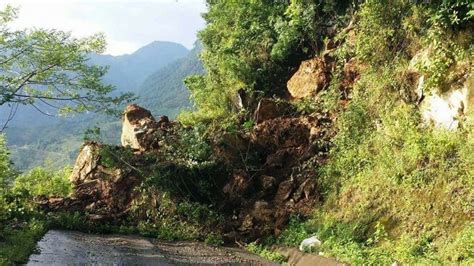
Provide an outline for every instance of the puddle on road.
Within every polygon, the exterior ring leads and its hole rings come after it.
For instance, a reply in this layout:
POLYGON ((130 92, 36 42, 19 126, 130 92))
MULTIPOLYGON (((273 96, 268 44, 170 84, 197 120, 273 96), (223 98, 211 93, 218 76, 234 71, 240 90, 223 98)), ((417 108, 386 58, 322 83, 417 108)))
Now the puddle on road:
POLYGON ((76 232, 50 230, 38 243, 38 248, 40 253, 31 255, 27 265, 42 265, 95 264, 118 265, 138 264, 141 265, 173 265, 168 263, 163 254, 158 251, 150 241, 144 238, 133 236, 101 235, 92 235, 76 232))

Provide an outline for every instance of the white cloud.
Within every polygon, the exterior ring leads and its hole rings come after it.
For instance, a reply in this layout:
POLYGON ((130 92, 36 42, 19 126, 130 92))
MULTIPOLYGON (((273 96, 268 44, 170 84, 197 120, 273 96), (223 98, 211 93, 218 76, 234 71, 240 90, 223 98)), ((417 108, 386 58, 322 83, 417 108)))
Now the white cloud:
POLYGON ((34 0, 7 0, 0 3, 0 9, 7 4, 20 7, 19 17, 12 26, 18 29, 31 27, 52 28, 72 32, 73 36, 78 37, 88 36, 98 32, 105 33, 109 46, 106 52, 115 55, 133 52, 140 47, 157 40, 178 42, 190 48, 196 39, 196 32, 204 27, 204 21, 199 15, 206 10, 204 0, 153 0, 143 1, 121 0, 117 1, 107 0, 71 0, 67 1, 61 0, 48 0, 42 1, 34 0))

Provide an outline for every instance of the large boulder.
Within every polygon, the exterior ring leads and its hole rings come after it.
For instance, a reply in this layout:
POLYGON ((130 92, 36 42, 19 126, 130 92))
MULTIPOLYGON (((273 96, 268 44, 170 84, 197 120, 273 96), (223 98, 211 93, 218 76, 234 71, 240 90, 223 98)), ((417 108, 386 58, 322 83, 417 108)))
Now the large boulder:
POLYGON ((151 149, 156 148, 157 142, 153 139, 154 134, 159 127, 158 123, 152 115, 151 112, 135 104, 132 104, 127 106, 123 114, 123 121, 121 139, 122 146, 126 147, 128 146, 134 149, 143 151, 151 149))
POLYGON ((139 183, 141 178, 132 165, 137 158, 124 158, 120 155, 124 148, 118 147, 103 146, 97 143, 90 142, 83 145, 76 161, 70 180, 73 185, 74 191, 71 198, 80 201, 84 210, 102 217, 114 217, 124 214, 129 208, 133 198, 133 190, 139 183), (116 161, 118 165, 110 166, 104 164, 104 161, 116 161))
POLYGON ((94 142, 87 142, 82 147, 75 164, 70 179, 73 186, 73 192, 69 197, 63 198, 51 198, 43 197, 38 199, 38 202, 42 208, 48 211, 59 212, 73 212, 77 211, 87 213, 90 220, 114 220, 128 213, 135 197, 134 191, 135 187, 139 185, 142 179, 135 167, 140 160, 139 156, 133 155, 129 158, 125 158, 121 156, 126 150, 122 147, 115 147, 102 145, 94 142), (114 165, 109 165, 111 161, 115 161, 114 165))
POLYGON ((258 103, 257 107, 254 113, 254 121, 257 123, 271 119, 278 118, 292 112, 293 108, 290 103, 282 100, 278 100, 270 98, 262 98, 258 103))
POLYGON ((324 89, 329 85, 331 78, 331 71, 334 64, 334 60, 330 56, 326 55, 327 56, 318 57, 304 61, 301 64, 298 70, 291 78, 287 83, 287 87, 288 91, 293 98, 297 99, 307 97, 315 94, 324 89))

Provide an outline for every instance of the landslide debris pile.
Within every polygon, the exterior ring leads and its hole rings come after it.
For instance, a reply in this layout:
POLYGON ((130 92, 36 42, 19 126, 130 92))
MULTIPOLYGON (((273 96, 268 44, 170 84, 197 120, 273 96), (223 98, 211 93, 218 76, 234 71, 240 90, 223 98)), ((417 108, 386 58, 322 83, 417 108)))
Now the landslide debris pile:
MULTIPOLYGON (((247 95, 240 90, 236 96, 236 108, 251 110, 253 123, 249 128, 231 132, 225 131, 215 133, 197 141, 209 146, 209 151, 203 167, 197 166, 189 148, 183 149, 183 145, 195 147, 187 142, 194 128, 184 126, 163 116, 157 121, 149 111, 135 104, 128 105, 123 112, 121 146, 111 146, 89 141, 84 144, 78 157, 70 179, 75 188, 71 197, 43 199, 41 203, 44 209, 55 212, 79 212, 85 214, 91 221, 129 222, 132 216, 139 220, 149 220, 151 212, 158 216, 175 216, 174 211, 179 202, 188 201, 206 205, 223 218, 203 223, 211 233, 216 230, 228 241, 242 240, 250 241, 271 235, 279 235, 292 216, 308 217, 322 200, 320 185, 317 181, 318 165, 324 164, 331 146, 331 139, 335 134, 333 127, 336 114, 317 110, 309 113, 297 111, 290 101, 304 97, 313 96, 328 87, 336 61, 328 51, 322 56, 302 62, 298 70, 288 82, 289 99, 266 98, 255 94, 247 95), (166 192, 171 194, 174 207, 162 201, 166 192), (172 211, 162 211, 165 205, 172 211)), ((355 60, 349 60, 343 67, 341 84, 339 90, 342 96, 339 104, 343 107, 347 101, 353 85, 359 77, 359 70, 355 60)))
MULTIPOLYGON (((208 189, 214 196, 215 210, 225 217, 225 222, 216 226, 229 239, 254 239, 271 234, 277 234, 281 231, 291 215, 309 215, 314 206, 318 204, 319 195, 316 183, 311 177, 317 169, 305 169, 303 163, 309 160, 324 161, 329 146, 331 118, 326 113, 308 116, 283 116, 275 117, 265 112, 265 108, 260 108, 255 115, 262 119, 248 132, 241 132, 234 134, 224 134, 210 141, 213 156, 222 166, 222 171, 212 176, 214 186, 208 189)), ((168 159, 167 155, 170 151, 163 148, 173 146, 172 142, 179 141, 179 132, 193 130, 177 122, 169 121, 167 117, 162 117, 157 122, 148 110, 133 104, 124 109, 123 117, 122 146, 113 146, 87 141, 83 146, 77 159, 70 179, 74 187, 74 192, 70 197, 42 199, 41 203, 44 209, 56 212, 64 211, 85 213, 90 220, 110 221, 119 222, 125 219, 137 201, 143 198, 139 190, 148 177, 161 169, 175 169, 181 167, 178 163, 168 159)), ((198 187, 192 184, 180 184, 176 181, 178 186, 187 187, 189 195, 182 194, 172 200, 192 200, 206 202, 207 199, 198 198, 198 187)), ((274 100, 265 98, 260 101, 260 106, 266 105, 266 109, 282 108, 274 100)), ((155 198, 155 202, 141 203, 148 208, 157 208, 161 203, 155 198)), ((157 195, 166 191, 166 187, 161 187, 157 195)))

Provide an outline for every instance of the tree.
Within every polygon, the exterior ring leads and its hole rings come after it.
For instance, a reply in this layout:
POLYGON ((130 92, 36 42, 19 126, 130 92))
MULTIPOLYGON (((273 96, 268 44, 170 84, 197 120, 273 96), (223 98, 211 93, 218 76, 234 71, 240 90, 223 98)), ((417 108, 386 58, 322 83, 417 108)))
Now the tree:
POLYGON ((14 116, 19 105, 29 105, 45 114, 54 109, 60 115, 72 112, 102 112, 111 113, 115 111, 114 106, 132 99, 132 94, 110 95, 114 88, 110 85, 102 84, 101 79, 107 71, 107 68, 88 64, 88 54, 93 53, 102 53, 106 46, 103 34, 99 34, 86 38, 79 39, 71 37, 71 33, 55 30, 34 29, 22 30, 11 30, 8 26, 10 22, 16 18, 17 9, 7 6, 0 14, 0 106, 8 105, 11 111, 6 119, 7 124, 14 116))

